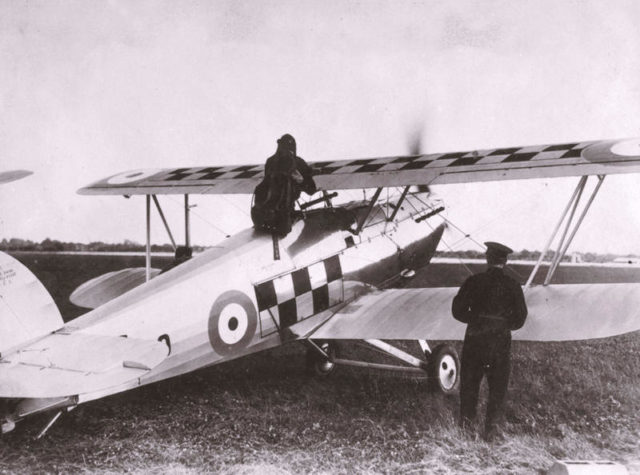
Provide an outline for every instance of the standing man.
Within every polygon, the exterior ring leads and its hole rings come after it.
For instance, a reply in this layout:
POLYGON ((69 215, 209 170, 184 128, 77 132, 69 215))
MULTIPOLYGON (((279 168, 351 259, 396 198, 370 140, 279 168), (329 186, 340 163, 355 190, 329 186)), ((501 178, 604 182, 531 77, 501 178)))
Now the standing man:
POLYGON ((483 375, 487 376, 489 391, 484 437, 487 441, 497 437, 497 424, 502 417, 504 403, 507 391, 511 362, 511 332, 522 327, 528 313, 521 286, 513 279, 505 275, 503 269, 512 250, 506 246, 493 242, 486 242, 486 257, 488 268, 485 272, 471 276, 463 284, 452 303, 452 311, 454 318, 468 325, 465 335, 461 363, 460 424, 465 429, 471 429, 475 421, 479 390, 483 375))

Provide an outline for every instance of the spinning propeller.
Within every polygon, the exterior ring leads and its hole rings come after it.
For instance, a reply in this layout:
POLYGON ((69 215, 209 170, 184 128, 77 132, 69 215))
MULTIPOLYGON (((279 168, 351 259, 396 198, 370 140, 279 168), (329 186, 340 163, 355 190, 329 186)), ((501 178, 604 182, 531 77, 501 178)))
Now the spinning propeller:
MULTIPOLYGON (((423 131, 424 127, 422 122, 416 124, 412 131, 408 135, 408 147, 410 156, 418 156, 423 154, 422 139, 423 131)), ((430 187, 427 185, 416 185, 411 187, 411 192, 416 193, 430 193, 430 187)))

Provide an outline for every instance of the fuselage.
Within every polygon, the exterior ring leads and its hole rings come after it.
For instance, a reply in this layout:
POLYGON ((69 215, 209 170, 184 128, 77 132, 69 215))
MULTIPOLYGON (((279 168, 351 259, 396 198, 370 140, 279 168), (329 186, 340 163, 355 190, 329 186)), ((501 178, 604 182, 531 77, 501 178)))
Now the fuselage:
MULTIPOLYGON (((399 212, 393 221, 388 221, 382 207, 374 207, 369 214, 368 224, 357 235, 352 232, 358 220, 367 210, 365 205, 354 205, 349 208, 326 208, 313 210, 294 224, 291 233, 277 242, 280 258, 274 259, 274 241, 271 235, 250 229, 241 232, 144 284, 66 324, 64 331, 162 341, 167 345, 167 357, 140 378, 94 392, 74 395, 68 402, 77 404, 188 372, 209 365, 280 345, 284 342, 304 338, 367 285, 383 286, 397 277, 402 270, 426 265, 435 251, 443 230, 442 226, 434 228, 424 222, 416 222, 408 211, 399 212)), ((30 400, 27 405, 35 409, 37 400, 30 400)))

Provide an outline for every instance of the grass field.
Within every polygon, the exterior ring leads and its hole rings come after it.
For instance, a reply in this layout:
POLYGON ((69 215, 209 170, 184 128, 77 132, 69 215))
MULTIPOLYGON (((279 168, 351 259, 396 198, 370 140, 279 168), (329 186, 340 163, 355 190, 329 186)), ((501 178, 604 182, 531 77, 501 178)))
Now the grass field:
MULTIPOLYGON (((0 470, 8 472, 118 472, 197 473, 209 471, 236 473, 342 473, 365 472, 438 473, 539 473, 549 468, 555 458, 610 459, 627 464, 640 458, 640 334, 631 334, 609 339, 578 343, 548 344, 515 342, 506 426, 507 438, 504 442, 489 444, 463 435, 456 427, 458 398, 427 394, 424 380, 384 372, 340 368, 327 379, 314 379, 305 375, 303 347, 292 345, 206 369, 174 379, 87 404, 66 415, 39 442, 32 439, 47 421, 43 416, 26 421, 4 437, 0 446, 0 470)), ((43 280, 66 316, 75 317, 83 311, 65 301, 70 291, 86 279, 125 266, 144 264, 143 258, 22 254, 17 256, 43 280)), ((558 282, 625 281, 640 282, 640 271, 635 269, 567 268, 558 273, 558 282)), ((463 266, 436 264, 421 272, 410 285, 458 285, 468 275, 463 266)), ((340 348, 347 354, 367 351, 347 342, 340 348)), ((401 342, 405 348, 417 354, 417 343, 401 342)), ((513 269, 526 277, 528 271, 524 266, 513 269)))

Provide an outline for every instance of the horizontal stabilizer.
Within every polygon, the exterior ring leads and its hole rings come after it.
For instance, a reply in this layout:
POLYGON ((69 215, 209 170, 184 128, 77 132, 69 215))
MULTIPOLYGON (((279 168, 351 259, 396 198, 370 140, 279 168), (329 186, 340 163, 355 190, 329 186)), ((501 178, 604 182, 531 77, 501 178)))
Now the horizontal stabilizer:
POLYGON ((51 296, 43 285, 31 271, 17 260, 8 254, 0 252, 0 352, 3 352, 23 342, 37 338, 57 329, 63 325, 63 321, 59 311, 51 296))
MULTIPOLYGON (((526 294, 529 315, 523 328, 512 333, 513 339, 536 341, 563 341, 602 338, 640 330, 640 284, 576 284, 572 285, 538 286, 530 288, 526 294)), ((394 289, 375 291, 359 298, 339 311, 329 321, 309 337, 317 339, 416 339, 457 340, 463 339, 466 326, 452 318, 451 304, 458 288, 427 288, 422 289, 394 289)))
POLYGON ((117 386, 140 377, 165 359, 168 353, 168 347, 162 342, 114 336, 93 335, 77 331, 70 333, 54 333, 1 358, 0 363, 0 397, 15 398, 44 398, 61 397, 89 393, 117 386))
MULTIPOLYGON (((92 279, 82 284, 73 291, 68 300, 75 305, 81 307, 94 309, 138 286, 144 283, 146 279, 146 268, 141 267, 139 268, 128 268, 117 271, 107 273, 92 279)), ((160 273, 160 269, 152 268, 150 272, 151 279, 160 273)))

